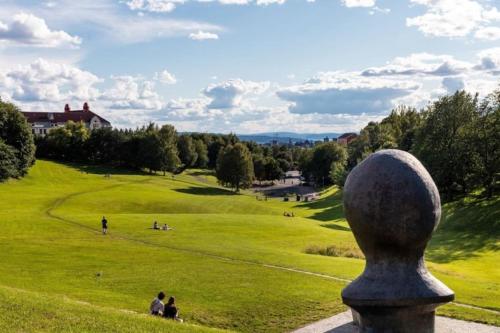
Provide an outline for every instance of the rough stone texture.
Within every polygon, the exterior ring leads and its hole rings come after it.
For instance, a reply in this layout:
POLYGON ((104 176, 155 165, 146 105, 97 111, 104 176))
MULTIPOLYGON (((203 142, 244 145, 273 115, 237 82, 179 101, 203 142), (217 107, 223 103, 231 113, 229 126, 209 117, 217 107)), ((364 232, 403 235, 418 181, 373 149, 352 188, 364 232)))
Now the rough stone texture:
POLYGON ((434 332, 434 311, 436 307, 454 299, 454 293, 426 270, 423 256, 426 246, 439 222, 441 209, 439 193, 431 177, 419 161, 409 153, 397 150, 382 150, 370 156, 352 170, 344 187, 344 209, 346 217, 358 244, 366 258, 366 265, 363 273, 342 291, 343 302, 359 312, 359 323, 361 332, 372 332, 413 333, 434 332))
MULTIPOLYGON (((353 324, 351 313, 347 311, 326 319, 316 322, 292 332, 293 333, 358 333, 358 327, 353 324)), ((436 316, 436 333, 500 333, 500 327, 493 326, 459 320, 436 316)))

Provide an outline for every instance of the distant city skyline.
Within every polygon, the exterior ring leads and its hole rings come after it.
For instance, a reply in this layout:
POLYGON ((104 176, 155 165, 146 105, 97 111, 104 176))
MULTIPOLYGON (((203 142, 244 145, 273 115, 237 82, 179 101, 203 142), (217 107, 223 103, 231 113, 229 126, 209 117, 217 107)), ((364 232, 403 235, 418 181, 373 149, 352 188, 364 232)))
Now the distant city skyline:
POLYGON ((152 122, 173 124, 180 131, 255 134, 267 132, 333 133, 357 131, 371 121, 381 120, 399 103, 419 108, 442 95, 462 89, 484 96, 500 85, 500 0, 160 0, 103 0, 71 1, 0 0, 0 98, 17 103, 25 111, 63 111, 66 103, 78 110, 86 101, 94 111, 119 127, 135 127, 152 122))

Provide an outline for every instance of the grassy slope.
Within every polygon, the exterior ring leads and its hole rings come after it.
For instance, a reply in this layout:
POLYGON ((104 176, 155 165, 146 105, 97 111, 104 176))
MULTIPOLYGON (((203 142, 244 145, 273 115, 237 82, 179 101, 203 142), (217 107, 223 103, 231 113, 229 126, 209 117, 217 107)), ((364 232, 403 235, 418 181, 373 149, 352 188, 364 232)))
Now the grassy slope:
MULTIPOLYGON (((178 297, 182 314, 188 321, 204 325, 250 332, 281 332, 343 310, 338 294, 345 282, 262 266, 270 264, 351 279, 361 272, 364 262, 356 259, 323 257, 303 254, 303 250, 310 245, 329 245, 356 246, 342 214, 340 194, 334 190, 326 193, 323 199, 312 203, 285 203, 274 200, 266 202, 258 201, 251 195, 236 195, 213 186, 214 178, 195 170, 175 178, 144 175, 115 174, 108 180, 101 174, 107 170, 83 170, 40 160, 26 179, 0 185, 0 218, 2 230, 0 237, 0 284, 40 292, 60 294, 97 305, 144 312, 152 296, 161 288, 178 297), (147 229, 154 219, 175 227, 173 232, 157 232, 147 229), (110 236, 99 235, 99 220, 104 213, 110 221, 110 236), (284 210, 293 210, 297 217, 292 219, 281 216, 284 210), (95 278, 98 271, 103 277, 95 278)), ((444 207, 444 219, 427 254, 431 270, 456 291, 458 302, 500 310, 499 286, 498 252, 494 245, 498 237, 498 226, 492 224, 499 220, 500 200, 478 204, 466 203, 466 209, 458 202, 444 207), (476 231, 465 238, 461 238, 465 231, 476 231)), ((443 308, 442 313, 452 316, 499 324, 495 314, 451 305, 443 308)))

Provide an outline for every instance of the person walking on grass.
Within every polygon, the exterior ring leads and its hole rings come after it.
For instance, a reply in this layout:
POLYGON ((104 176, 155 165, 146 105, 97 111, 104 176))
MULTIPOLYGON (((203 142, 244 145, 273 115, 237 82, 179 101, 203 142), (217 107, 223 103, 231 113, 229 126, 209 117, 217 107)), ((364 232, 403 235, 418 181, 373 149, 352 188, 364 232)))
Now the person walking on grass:
POLYGON ((165 298, 165 294, 162 292, 160 292, 157 297, 154 298, 150 305, 150 312, 152 315, 159 316, 164 315, 164 306, 163 299, 165 298))
POLYGON ((103 235, 106 235, 107 233, 108 223, 107 219, 103 216, 101 223, 102 223, 102 231, 103 235))
POLYGON ((170 297, 166 305, 164 306, 163 317, 168 319, 172 319, 180 322, 184 321, 178 317, 179 312, 176 306, 175 301, 175 297, 171 296, 173 297, 170 297))

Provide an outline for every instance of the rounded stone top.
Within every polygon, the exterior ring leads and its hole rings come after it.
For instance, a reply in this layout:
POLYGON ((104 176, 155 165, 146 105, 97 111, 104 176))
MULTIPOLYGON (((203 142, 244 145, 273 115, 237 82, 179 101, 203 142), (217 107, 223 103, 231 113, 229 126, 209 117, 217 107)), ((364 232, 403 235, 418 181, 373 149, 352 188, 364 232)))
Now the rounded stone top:
POLYGON ((346 217, 360 247, 368 259, 383 259, 394 256, 412 257, 416 259, 421 258, 427 243, 439 222, 441 211, 441 207, 439 193, 430 175, 421 163, 412 155, 403 151, 390 149, 378 151, 367 158, 351 171, 347 179, 344 188, 344 208, 346 217))

